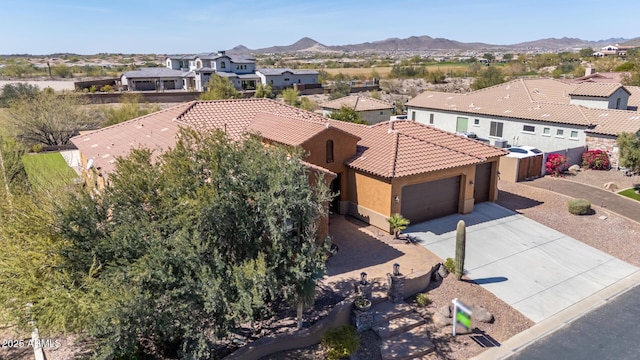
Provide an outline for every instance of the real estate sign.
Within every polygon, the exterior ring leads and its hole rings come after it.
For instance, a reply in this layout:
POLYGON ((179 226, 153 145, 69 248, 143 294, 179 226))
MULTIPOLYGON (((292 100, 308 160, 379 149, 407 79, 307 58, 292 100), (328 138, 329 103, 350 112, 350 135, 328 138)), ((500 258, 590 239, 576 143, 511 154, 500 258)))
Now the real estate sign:
POLYGON ((471 318, 472 312, 469 307, 456 298, 451 302, 454 304, 453 317, 453 336, 456 336, 456 329, 458 325, 463 326, 467 331, 471 331, 471 318))

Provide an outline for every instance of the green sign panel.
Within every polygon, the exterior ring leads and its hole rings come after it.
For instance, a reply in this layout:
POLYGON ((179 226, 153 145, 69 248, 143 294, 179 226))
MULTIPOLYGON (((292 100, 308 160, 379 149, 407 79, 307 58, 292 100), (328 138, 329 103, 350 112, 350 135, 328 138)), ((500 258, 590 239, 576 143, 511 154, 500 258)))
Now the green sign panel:
POLYGON ((457 319, 456 317, 457 322, 463 325, 464 326, 468 329, 472 328, 471 327, 471 317, 467 314, 463 312, 459 311, 457 313, 457 319))
POLYGON ((472 312, 469 307, 460 301, 456 297, 452 302, 454 305, 454 317, 455 321, 453 321, 453 336, 456 336, 456 326, 459 324, 463 326, 468 330, 471 330, 471 318, 472 312))

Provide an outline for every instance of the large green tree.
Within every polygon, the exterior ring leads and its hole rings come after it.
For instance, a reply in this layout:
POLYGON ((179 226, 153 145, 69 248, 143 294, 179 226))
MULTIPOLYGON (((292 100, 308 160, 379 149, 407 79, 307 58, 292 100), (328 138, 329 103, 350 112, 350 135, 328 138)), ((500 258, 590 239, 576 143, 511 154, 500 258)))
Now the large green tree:
POLYGON ((619 160, 620 166, 626 167, 636 172, 640 172, 640 130, 636 133, 621 133, 618 137, 617 141, 617 145, 619 149, 619 160))
POLYGON ((71 93, 55 94, 51 91, 44 91, 35 96, 24 97, 12 102, 7 110, 11 125, 16 134, 23 140, 31 144, 56 145, 63 145, 68 144, 71 137, 77 135, 78 131, 96 128, 97 120, 89 116, 86 110, 86 100, 79 95, 71 93))
POLYGON ((360 124, 367 124, 362 118, 361 114, 354 110, 353 108, 344 105, 338 110, 334 110, 327 115, 329 118, 342 121, 355 123, 360 124))
POLYGON ((227 99, 242 98, 242 94, 239 93, 232 82, 228 78, 222 77, 216 74, 213 74, 205 86, 207 90, 199 96, 199 100, 218 100, 227 99))
POLYGON ((496 85, 500 84, 505 82, 504 76, 501 70, 494 66, 489 66, 486 70, 482 71, 479 76, 475 78, 474 82, 472 84, 472 89, 477 90, 496 85))
POLYGON ((232 142, 222 133, 204 134, 182 129, 177 146, 154 159, 150 150, 135 150, 126 159, 119 159, 101 195, 80 195, 62 211, 59 223, 65 238, 72 244, 63 252, 68 271, 81 277, 91 271, 97 283, 108 286, 98 287, 98 303, 105 304, 89 327, 99 344, 98 352, 105 357, 138 355, 142 344, 149 344, 164 356, 177 356, 189 358, 209 358, 213 342, 233 328, 267 316, 270 303, 280 298, 294 304, 309 303, 309 287, 324 273, 327 250, 326 240, 318 237, 317 222, 325 214, 329 193, 321 178, 309 185, 309 171, 300 163, 301 151, 274 146, 265 148, 259 139, 252 137, 240 142, 232 142))

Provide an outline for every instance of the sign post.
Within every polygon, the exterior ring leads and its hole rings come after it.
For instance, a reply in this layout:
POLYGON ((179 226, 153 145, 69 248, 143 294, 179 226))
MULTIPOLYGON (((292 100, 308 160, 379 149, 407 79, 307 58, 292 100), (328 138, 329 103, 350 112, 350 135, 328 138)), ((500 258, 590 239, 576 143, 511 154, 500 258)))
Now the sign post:
POLYGON ((456 336, 456 328, 458 324, 462 325, 467 331, 471 331, 471 318, 472 312, 469 307, 456 298, 451 302, 454 304, 453 315, 453 336, 456 336))

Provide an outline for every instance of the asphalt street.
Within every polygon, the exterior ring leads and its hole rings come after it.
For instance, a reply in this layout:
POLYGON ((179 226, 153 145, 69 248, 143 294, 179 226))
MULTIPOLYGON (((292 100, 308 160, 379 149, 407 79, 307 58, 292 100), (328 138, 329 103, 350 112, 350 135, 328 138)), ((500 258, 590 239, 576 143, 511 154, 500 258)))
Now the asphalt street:
POLYGON ((509 358, 514 360, 559 359, 567 360, 602 359, 631 360, 640 358, 640 346, 638 342, 640 335, 640 286, 636 286, 627 292, 611 300, 606 304, 583 316, 563 328, 525 348, 509 358))

